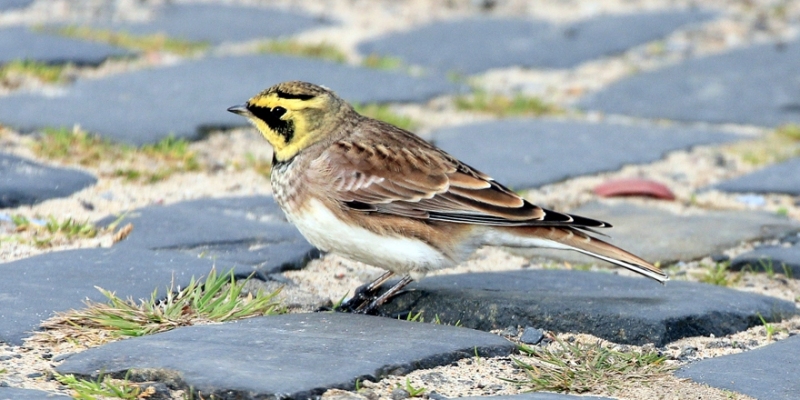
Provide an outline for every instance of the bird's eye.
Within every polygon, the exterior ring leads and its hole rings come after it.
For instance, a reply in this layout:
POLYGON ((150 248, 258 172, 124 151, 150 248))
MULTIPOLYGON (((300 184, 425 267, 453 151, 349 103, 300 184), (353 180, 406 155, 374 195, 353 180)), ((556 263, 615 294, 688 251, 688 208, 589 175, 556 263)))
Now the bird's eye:
POLYGON ((279 118, 280 117, 285 114, 287 110, 285 108, 278 106, 277 106, 272 109, 272 114, 279 118))

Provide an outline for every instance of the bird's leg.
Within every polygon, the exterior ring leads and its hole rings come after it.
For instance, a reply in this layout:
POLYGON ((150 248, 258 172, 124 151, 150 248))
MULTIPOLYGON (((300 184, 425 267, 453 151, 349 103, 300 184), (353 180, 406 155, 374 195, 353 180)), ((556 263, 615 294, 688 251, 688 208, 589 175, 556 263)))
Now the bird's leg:
POLYGON ((340 305, 339 310, 346 312, 352 312, 364 307, 364 305, 369 303, 376 298, 375 293, 377 289, 395 274, 391 271, 387 271, 376 279, 369 283, 361 286, 356 289, 353 296, 348 300, 340 305))
POLYGON ((398 294, 402 289, 413 281, 413 280, 410 276, 406 276, 384 293, 367 304, 367 302, 362 303, 355 311, 356 313, 367 314, 372 314, 376 312, 377 308, 384 304, 384 303, 398 294))

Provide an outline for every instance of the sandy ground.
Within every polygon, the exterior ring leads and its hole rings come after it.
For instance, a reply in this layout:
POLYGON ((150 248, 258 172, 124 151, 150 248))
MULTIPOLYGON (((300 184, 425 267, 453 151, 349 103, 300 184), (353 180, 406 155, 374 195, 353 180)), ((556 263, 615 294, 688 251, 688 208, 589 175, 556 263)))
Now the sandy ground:
MULTIPOLYGON (((472 78, 471 83, 495 93, 520 92, 543 98, 567 109, 577 98, 639 71, 661 68, 689 57, 715 53, 763 41, 796 36, 800 3, 787 1, 717 1, 702 2, 704 6, 721 12, 719 20, 675 32, 659 42, 642 45, 616 56, 591 61, 569 70, 530 70, 515 68, 493 70, 472 78)), ((30 149, 34 138, 4 127, 0 131, 0 149, 48 164, 78 167, 100 176, 98 184, 66 198, 2 211, 2 215, 21 215, 31 218, 57 217, 91 221, 152 204, 170 204, 196 198, 270 194, 269 180, 247 166, 247 153, 264 160, 272 158, 269 146, 249 128, 217 133, 191 145, 201 162, 201 171, 176 174, 156 184, 133 183, 107 176, 114 160, 88 166, 40 158, 30 149)), ((767 195, 763 205, 755 206, 742 201, 741 196, 714 192, 695 193, 695 189, 758 169, 744 159, 746 150, 756 148, 772 149, 775 145, 768 130, 749 126, 725 126, 749 140, 745 145, 704 146, 670 153, 664 159, 650 164, 627 166, 618 171, 577 178, 528 191, 525 196, 535 203, 564 212, 597 198, 590 190, 605 180, 622 177, 644 177, 667 184, 677 195, 677 201, 635 200, 680 214, 710 209, 779 211, 800 222, 800 201, 789 196, 767 195)), ((563 23, 602 14, 694 6, 690 1, 641 0, 637 1, 607 0, 600 2, 558 1, 527 2, 521 1, 387 1, 313 0, 268 2, 255 0, 242 3, 269 3, 341 21, 343 25, 302 33, 298 40, 315 44, 336 36, 336 43, 354 64, 361 61, 354 48, 359 41, 424 23, 485 13, 500 16, 529 16, 563 23)), ((503 380, 523 377, 510 358, 466 359, 451 365, 363 384, 361 393, 331 391, 326 397, 389 398, 397 385, 407 382, 445 396, 504 394, 523 392, 526 388, 503 380)), ((382 272, 377 268, 330 255, 310 263, 306 269, 283 274, 297 284, 286 287, 282 295, 294 312, 307 311, 326 301, 335 301, 382 272)), ((63 392, 64 388, 49 377, 59 355, 81 350, 80 346, 62 344, 57 346, 31 342, 23 346, 0 345, 0 379, 15 387, 38 388, 63 392)), ((768 339, 763 326, 725 337, 684 339, 659 349, 675 367, 695 360, 747 351, 799 332, 800 318, 776 324, 777 333, 768 339)), ((29 10, 6 13, 0 16, 0 26, 24 22, 65 21, 103 9, 128 19, 145 18, 148 13, 135 1, 120 1, 110 10, 101 2, 41 1, 29 10)), ((609 395, 622 399, 745 399, 749 398, 664 375, 646 384, 629 384, 611 392, 599 386, 587 394, 609 395)), ((50 247, 41 248, 29 244, 31 232, 16 232, 12 223, 0 221, 0 263, 51 251, 113 245, 112 233, 102 233, 99 238, 74 240, 56 239, 50 247)), ((418 133, 424 137, 437 128, 496 118, 488 115, 455 110, 451 97, 441 97, 424 104, 394 104, 394 111, 412 117, 419 125, 418 133)), ((466 264, 437 274, 541 268, 572 268, 568 265, 527 260, 498 249, 482 249, 466 264)), ((797 302, 800 295, 799 281, 744 272, 732 287, 738 290, 755 292, 797 302)), ((150 54, 134 60, 110 61, 98 67, 73 68, 71 76, 92 79, 152 65, 176 62, 176 55, 150 54)), ((54 86, 23 77, 0 83, 0 95, 16 90, 59 90, 54 86)), ((697 280, 708 260, 692 260, 671 269, 676 279, 697 280)), ((635 118, 568 112, 560 118, 592 120, 607 119, 630 124, 641 123, 635 118)), ((587 335, 549 334, 561 339, 589 343, 601 341, 587 335)), ((733 257, 759 243, 743 243, 724 252, 733 257)), ((222 45, 216 52, 244 52, 248 46, 222 45)))

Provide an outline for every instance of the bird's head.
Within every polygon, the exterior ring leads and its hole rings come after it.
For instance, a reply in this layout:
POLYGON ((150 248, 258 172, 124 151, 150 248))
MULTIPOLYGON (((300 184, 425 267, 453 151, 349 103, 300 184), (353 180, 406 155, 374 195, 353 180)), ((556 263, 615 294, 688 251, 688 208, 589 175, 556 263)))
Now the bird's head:
POLYGON ((299 152, 334 132, 343 115, 352 110, 347 103, 330 90, 310 83, 298 81, 291 81, 278 84, 265 90, 248 100, 245 104, 231 107, 227 111, 246 117, 274 147, 275 157, 279 162, 289 160, 299 152))

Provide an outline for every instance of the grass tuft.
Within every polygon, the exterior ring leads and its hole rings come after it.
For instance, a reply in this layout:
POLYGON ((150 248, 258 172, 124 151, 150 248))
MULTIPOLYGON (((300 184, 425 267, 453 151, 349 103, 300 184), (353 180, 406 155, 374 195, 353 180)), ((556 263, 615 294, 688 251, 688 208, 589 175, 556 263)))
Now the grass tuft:
POLYGON ((57 34, 66 37, 105 43, 119 47, 147 52, 168 52, 183 55, 192 55, 207 50, 211 45, 207 42, 200 42, 171 38, 163 34, 137 35, 131 34, 127 32, 117 32, 109 30, 92 28, 83 26, 72 26, 61 27, 53 32, 57 34))
POLYGON ((94 238, 101 234, 110 233, 115 232, 122 218, 119 219, 105 228, 99 228, 89 221, 79 222, 72 218, 68 218, 60 220, 52 216, 47 217, 44 221, 31 220, 24 216, 16 214, 11 216, 11 222, 15 225, 14 232, 22 234, 20 237, 14 236, 14 240, 21 243, 29 243, 40 248, 46 248, 65 241, 69 241, 75 239, 87 239, 94 238))
POLYGON ((279 314, 286 311, 274 300, 280 290, 266 294, 260 291, 255 294, 242 295, 245 282, 236 280, 232 271, 226 274, 218 274, 213 268, 202 283, 193 278, 185 288, 171 288, 165 297, 159 295, 157 290, 152 293, 150 299, 137 302, 130 298, 124 299, 105 289, 97 288, 108 300, 104 303, 86 301, 86 308, 58 314, 41 325, 44 330, 38 340, 46 342, 73 342, 98 344, 124 337, 136 337, 170 330, 178 327, 215 322, 222 322, 258 316, 279 314))
POLYGON ((515 358, 514 363, 526 373, 528 379, 520 380, 505 380, 521 385, 527 386, 533 391, 546 391, 582 393, 607 388, 610 392, 633 382, 649 383, 657 377, 668 373, 674 368, 665 364, 665 357, 654 351, 617 351, 597 343, 590 344, 580 343, 568 343, 558 339, 546 347, 520 345, 519 350, 530 357, 528 362, 515 358))
POLYGON ((108 376, 100 375, 96 381, 80 379, 71 374, 66 375, 54 374, 55 379, 72 390, 72 398, 82 400, 96 400, 110 398, 116 398, 130 400, 134 400, 142 398, 146 398, 153 394, 151 389, 150 393, 144 392, 136 385, 132 384, 126 379, 122 380, 112 379, 108 376))
POLYGON ((456 108, 463 111, 474 111, 492 114, 501 117, 510 116, 531 115, 535 116, 561 114, 563 110, 557 106, 536 97, 529 97, 518 93, 511 97, 499 94, 490 94, 484 91, 480 90, 470 95, 456 97, 455 102, 456 108))
POLYGON ((339 63, 344 63, 347 59, 346 55, 337 47, 328 43, 307 44, 294 40, 282 39, 284 40, 274 40, 268 41, 259 46, 258 51, 265 53, 270 53, 312 58, 327 60, 339 63))
POLYGON ((405 390, 411 398, 421 397, 427 389, 424 387, 414 387, 411 383, 409 378, 406 378, 404 385, 397 383, 396 387, 405 390))
POLYGON ((57 128, 45 128, 37 140, 32 142, 31 147, 37 155, 53 160, 78 163, 83 166, 96 166, 103 163, 114 166, 112 172, 100 175, 121 177, 129 181, 138 181, 146 183, 155 183, 163 180, 176 173, 200 170, 200 164, 194 151, 189 148, 190 142, 170 136, 154 144, 150 144, 139 147, 113 143, 106 139, 75 129, 57 128), (137 168, 144 165, 146 169, 137 168))
POLYGON ((772 134, 757 140, 742 142, 730 145, 729 148, 734 154, 738 154, 744 162, 752 165, 759 166, 784 161, 793 157, 800 156, 800 125, 796 124, 787 124, 777 128, 772 134))
POLYGON ((23 75, 35 77, 41 81, 48 83, 58 83, 63 82, 64 78, 63 73, 69 64, 49 64, 33 60, 15 60, 0 66, 0 81, 6 81, 16 75, 23 75))
POLYGON ((383 70, 395 70, 401 68, 404 64, 402 59, 395 57, 387 56, 383 56, 373 53, 364 58, 362 62, 362 66, 369 68, 383 70))
POLYGON ((392 111, 390 106, 385 104, 379 104, 372 103, 368 104, 354 104, 354 109, 360 114, 372 118, 380 120, 409 131, 414 129, 417 127, 417 123, 411 118, 398 114, 392 111))
POLYGON ((741 280, 741 273, 735 273, 730 271, 730 261, 721 262, 712 264, 702 264, 704 271, 695 276, 699 281, 705 283, 725 287, 734 285, 741 280))

